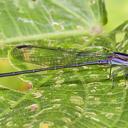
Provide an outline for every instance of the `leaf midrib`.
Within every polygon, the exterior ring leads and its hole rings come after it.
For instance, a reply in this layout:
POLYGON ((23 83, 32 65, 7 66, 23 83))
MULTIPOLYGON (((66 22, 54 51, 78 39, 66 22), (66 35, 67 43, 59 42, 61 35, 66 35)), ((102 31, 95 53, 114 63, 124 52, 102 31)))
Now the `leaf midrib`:
POLYGON ((88 35, 87 31, 77 30, 70 30, 72 31, 68 30, 70 31, 58 32, 44 34, 40 34, 27 36, 20 36, 6 39, 2 40, 0 40, 1 45, 2 43, 5 44, 6 43, 7 44, 14 43, 18 42, 16 43, 20 42, 31 41, 35 41, 47 39, 58 39, 66 37, 75 36, 79 36, 88 35))

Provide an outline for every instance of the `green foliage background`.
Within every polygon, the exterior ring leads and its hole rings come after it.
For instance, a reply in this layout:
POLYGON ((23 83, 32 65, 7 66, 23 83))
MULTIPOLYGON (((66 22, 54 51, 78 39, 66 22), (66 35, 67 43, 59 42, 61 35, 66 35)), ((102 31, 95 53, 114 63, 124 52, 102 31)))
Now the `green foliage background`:
MULTIPOLYGON (((22 76, 5 78, 0 78, 0 84, 7 88, 1 88, 0 93, 0 127, 3 128, 87 128, 115 128, 119 127, 124 128, 128 127, 128 106, 127 102, 128 98, 128 93, 127 86, 124 88, 125 82, 122 71, 116 78, 116 87, 112 90, 112 81, 108 78, 109 70, 109 66, 88 66, 90 67, 85 67, 52 71, 22 76), (33 88, 26 90, 31 84, 33 88)), ((10 51, 14 46, 22 44, 33 44, 43 46, 66 48, 65 49, 71 48, 79 50, 86 50, 90 49, 100 51, 105 48, 111 51, 127 52, 128 44, 128 33, 127 8, 128 2, 124 0, 120 4, 120 0, 106 1, 106 5, 103 0, 48 0, 0 0, 0 42, 1 48, 0 52, 1 58, 6 58, 7 62, 0 61, 2 63, 1 68, 1 72, 18 70, 17 69, 24 69, 23 65, 17 64, 10 52, 10 51)))

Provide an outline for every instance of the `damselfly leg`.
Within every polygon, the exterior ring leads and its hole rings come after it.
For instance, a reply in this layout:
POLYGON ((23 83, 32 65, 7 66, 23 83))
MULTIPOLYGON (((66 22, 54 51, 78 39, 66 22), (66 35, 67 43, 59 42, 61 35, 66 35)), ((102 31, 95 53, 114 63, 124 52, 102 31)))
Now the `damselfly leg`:
POLYGON ((109 75, 109 79, 111 79, 112 73, 112 64, 110 64, 109 75))
POLYGON ((128 72, 127 71, 128 67, 125 67, 124 70, 124 76, 125 82, 125 86, 126 88, 128 84, 127 80, 128 82, 128 72))
POLYGON ((126 68, 128 67, 124 66, 123 66, 119 67, 119 68, 114 70, 114 72, 113 70, 111 75, 112 83, 112 88, 115 87, 116 83, 116 80, 115 80, 117 77, 119 73, 123 72, 123 74, 125 82, 125 87, 127 85, 127 81, 126 83, 128 76, 127 72, 126 74, 126 68))

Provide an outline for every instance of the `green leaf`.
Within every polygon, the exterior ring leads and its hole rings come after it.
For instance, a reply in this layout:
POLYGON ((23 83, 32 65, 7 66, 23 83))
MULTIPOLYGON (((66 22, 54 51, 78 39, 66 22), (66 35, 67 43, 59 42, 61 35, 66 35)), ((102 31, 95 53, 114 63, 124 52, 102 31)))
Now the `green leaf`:
POLYGON ((106 24, 107 19, 106 17, 106 13, 104 3, 104 1, 100 0, 93 1, 87 0, 79 0, 81 1, 73 0, 62 0, 64 1, 56 0, 46 0, 48 1, 42 0, 21 0, 23 1, 17 0, 7 0, 3 1, 0 1, 0 17, 1 15, 0 22, 0 42, 4 44, 9 43, 21 42, 28 41, 32 41, 50 38, 54 38, 56 39, 62 37, 81 35, 85 35, 89 32, 87 31, 90 30, 96 26, 103 25, 101 24, 106 24))
POLYGON ((127 5, 128 5, 128 1, 126 0, 121 1, 119 0, 111 0, 113 1, 109 0, 107 0, 105 1, 107 10, 108 16, 109 21, 106 27, 109 31, 120 25, 120 24, 126 20, 128 20, 128 14, 127 16, 128 12, 127 5))

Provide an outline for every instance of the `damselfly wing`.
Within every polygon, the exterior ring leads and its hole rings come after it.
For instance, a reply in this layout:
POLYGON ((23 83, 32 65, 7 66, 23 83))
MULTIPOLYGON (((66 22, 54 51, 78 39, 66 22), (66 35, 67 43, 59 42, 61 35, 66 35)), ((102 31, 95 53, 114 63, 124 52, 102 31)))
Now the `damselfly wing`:
POLYGON ((68 50, 60 48, 44 47, 40 46, 26 45, 21 45, 23 46, 18 46, 13 49, 11 53, 11 56, 13 56, 13 58, 22 62, 40 65, 43 67, 60 66, 75 64, 80 64, 86 62, 92 62, 92 64, 96 61, 101 60, 105 60, 107 55, 106 54, 102 54, 99 52, 92 53, 88 51, 89 52, 79 51, 71 49, 68 50))
POLYGON ((20 71, 4 73, 1 73, 0 76, 1 77, 13 76, 23 74, 39 72, 49 70, 55 70, 59 69, 68 68, 79 67, 89 65, 104 65, 106 64, 118 66, 128 66, 128 54, 114 52, 110 54, 95 52, 90 52, 71 50, 67 50, 59 48, 55 48, 39 46, 29 45, 19 45, 21 46, 16 46, 16 47, 12 49, 11 54, 12 58, 17 62, 19 62, 16 64, 20 65, 20 63, 28 63, 37 65, 41 66, 40 68, 28 69, 20 71))

